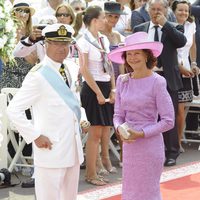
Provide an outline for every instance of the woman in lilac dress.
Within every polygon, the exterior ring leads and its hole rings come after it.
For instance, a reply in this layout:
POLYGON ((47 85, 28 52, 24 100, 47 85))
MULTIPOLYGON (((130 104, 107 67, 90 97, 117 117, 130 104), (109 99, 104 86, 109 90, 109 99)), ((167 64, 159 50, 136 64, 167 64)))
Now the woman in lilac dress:
POLYGON ((170 129, 174 126, 174 111, 172 102, 166 88, 166 82, 164 78, 152 71, 152 69, 156 63, 156 58, 160 55, 163 45, 159 42, 148 42, 148 34, 144 32, 138 32, 129 36, 125 40, 125 45, 114 50, 109 54, 109 58, 113 61, 121 64, 124 63, 130 73, 119 76, 117 80, 116 99, 115 103, 114 124, 119 133, 119 126, 126 122, 128 125, 128 133, 131 135, 126 139, 121 136, 123 143, 123 168, 122 191, 122 200, 161 200, 160 187, 160 177, 163 169, 164 159, 164 146, 162 133, 170 129))

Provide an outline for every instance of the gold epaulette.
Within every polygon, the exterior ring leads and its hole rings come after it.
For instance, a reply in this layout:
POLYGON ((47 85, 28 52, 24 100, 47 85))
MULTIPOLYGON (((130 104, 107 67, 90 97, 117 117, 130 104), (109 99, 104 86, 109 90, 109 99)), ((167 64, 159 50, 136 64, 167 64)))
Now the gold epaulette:
POLYGON ((42 65, 40 64, 38 64, 34 66, 30 71, 30 72, 34 72, 38 70, 42 65))

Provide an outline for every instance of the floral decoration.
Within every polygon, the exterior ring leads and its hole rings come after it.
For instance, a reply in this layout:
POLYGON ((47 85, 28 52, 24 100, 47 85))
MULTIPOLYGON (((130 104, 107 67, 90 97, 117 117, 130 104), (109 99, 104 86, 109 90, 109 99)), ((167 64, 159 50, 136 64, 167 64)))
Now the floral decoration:
POLYGON ((16 42, 15 37, 16 39, 16 30, 17 26, 15 22, 15 20, 11 12, 12 10, 12 5, 10 1, 8 0, 0 0, 0 59, 5 63, 3 64, 10 63, 14 63, 13 50, 15 48, 16 42))

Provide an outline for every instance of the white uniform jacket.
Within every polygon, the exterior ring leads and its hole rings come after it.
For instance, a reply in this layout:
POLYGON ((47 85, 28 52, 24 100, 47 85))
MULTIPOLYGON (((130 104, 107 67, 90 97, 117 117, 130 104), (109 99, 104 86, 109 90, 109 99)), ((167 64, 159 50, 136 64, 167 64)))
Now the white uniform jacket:
POLYGON ((42 61, 45 55, 44 41, 41 40, 35 43, 34 44, 30 43, 28 38, 26 38, 24 39, 19 41, 15 48, 13 52, 13 56, 16 57, 25 57, 29 55, 34 51, 36 51, 38 56, 39 60, 42 61))
MULTIPOLYGON (((33 142, 34 152, 34 164, 39 167, 56 168, 70 167, 74 165, 75 161, 75 154, 77 151, 79 163, 83 163, 83 156, 82 145, 80 136, 79 123, 74 113, 59 95, 52 87, 37 69, 32 69, 26 77, 21 87, 10 103, 7 110, 9 118, 14 124, 27 143, 33 142), (38 148, 33 141, 41 135, 41 134, 47 136, 53 144, 52 149, 50 150, 42 148, 38 148), (32 108, 33 118, 33 123, 27 120, 24 111, 29 108, 32 108)), ((61 76, 59 70, 61 64, 53 61, 46 56, 41 64, 49 66, 57 73, 61 76)))

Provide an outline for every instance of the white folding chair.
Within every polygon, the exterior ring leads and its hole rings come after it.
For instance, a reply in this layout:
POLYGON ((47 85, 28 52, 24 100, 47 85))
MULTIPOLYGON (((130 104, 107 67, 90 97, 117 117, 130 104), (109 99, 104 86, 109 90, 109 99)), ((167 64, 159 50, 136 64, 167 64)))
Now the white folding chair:
POLYGON ((110 149, 118 160, 120 161, 120 155, 116 147, 113 143, 111 139, 111 138, 115 132, 114 128, 111 128, 110 137, 109 145, 110 149))
POLYGON ((7 143, 4 141, 7 141, 7 119, 5 115, 6 111, 7 105, 6 95, 4 94, 0 94, 0 123, 1 121, 0 129, 0 133, 2 138, 3 136, 3 141, 1 141, 0 150, 0 169, 5 168, 7 168, 7 143))
MULTIPOLYGON (((28 167, 33 167, 33 165, 28 164, 27 161, 28 159, 32 159, 32 157, 27 157, 23 156, 22 152, 24 148, 26 143, 24 139, 19 135, 19 141, 16 140, 15 133, 18 133, 17 129, 14 126, 9 120, 7 116, 6 114, 7 122, 7 145, 10 141, 15 151, 15 154, 13 158, 10 155, 8 151, 7 157, 8 155, 8 160, 10 163, 8 169, 11 173, 12 172, 15 166, 28 167)), ((6 100, 7 105, 8 105, 13 96, 17 93, 18 89, 19 88, 3 88, 1 91, 1 93, 6 95, 6 100)))
MULTIPOLYGON (((200 98, 194 98, 192 102, 190 102, 186 103, 185 108, 185 120, 188 113, 196 113, 200 114, 200 111, 189 110, 190 107, 195 107, 200 108, 200 98)), ((183 132, 183 137, 182 141, 185 142, 189 142, 200 143, 200 140, 190 139, 186 139, 185 134, 185 133, 200 134, 200 129, 196 130, 197 131, 191 130, 185 130, 186 126, 185 125, 183 132)), ((200 150, 200 146, 199 144, 198 150, 200 150)))

